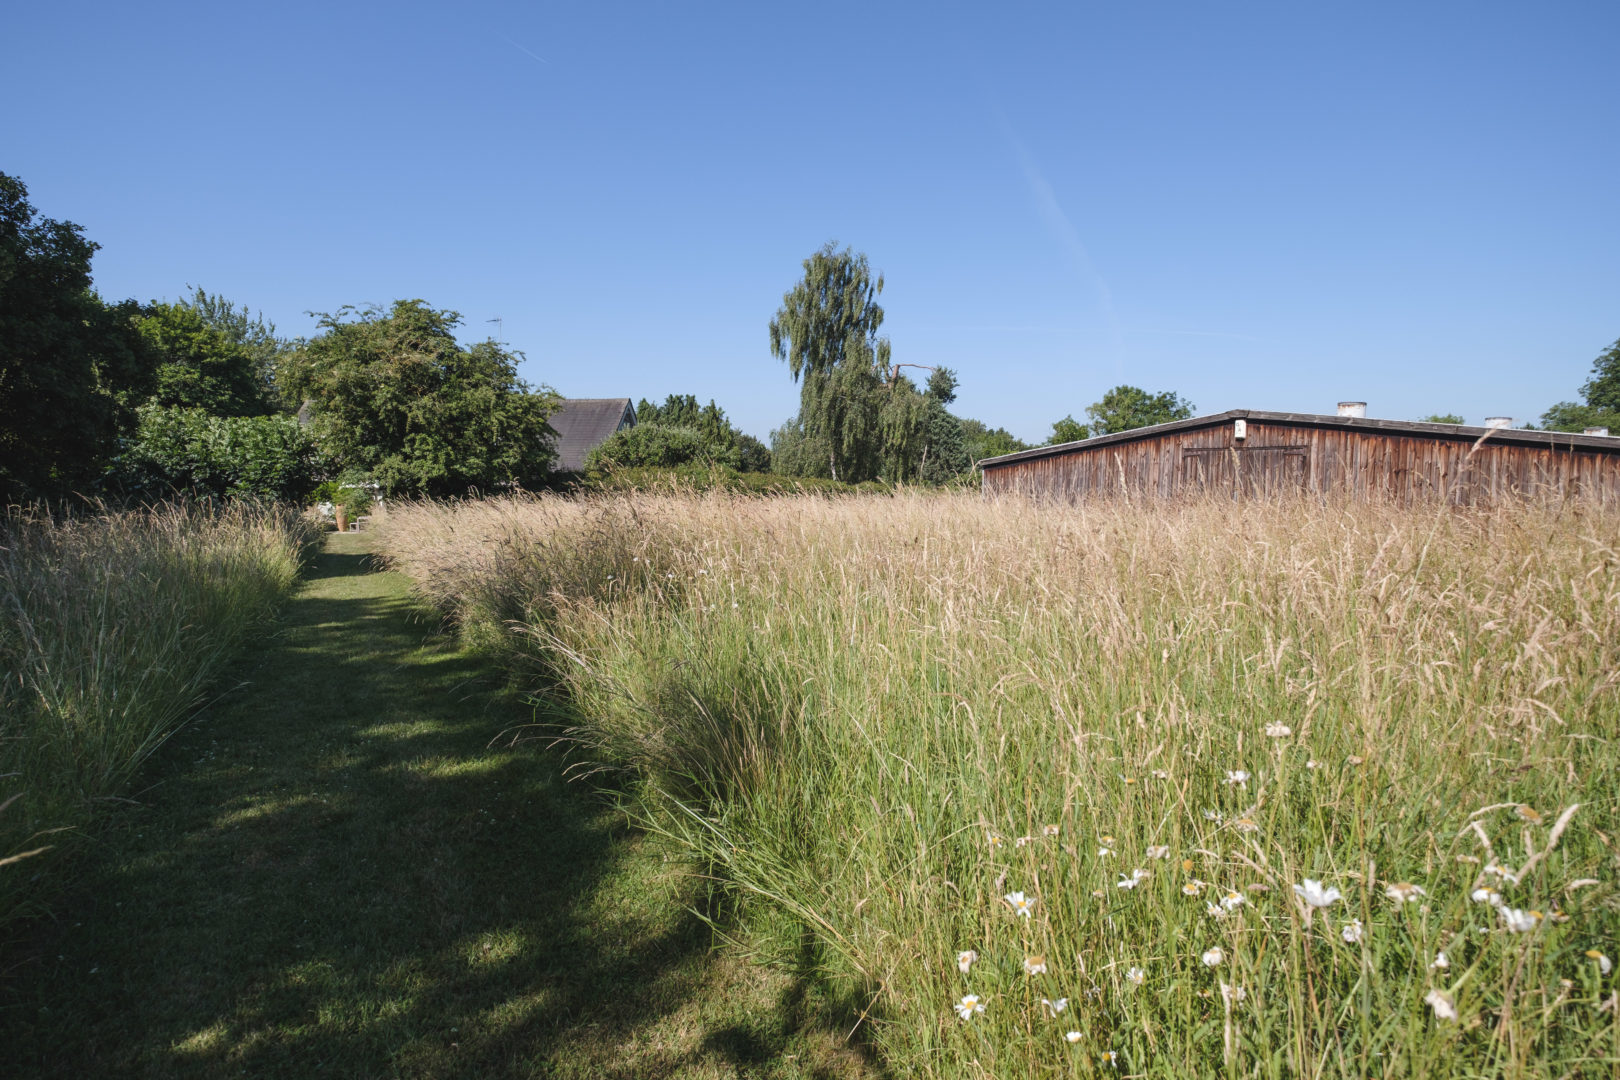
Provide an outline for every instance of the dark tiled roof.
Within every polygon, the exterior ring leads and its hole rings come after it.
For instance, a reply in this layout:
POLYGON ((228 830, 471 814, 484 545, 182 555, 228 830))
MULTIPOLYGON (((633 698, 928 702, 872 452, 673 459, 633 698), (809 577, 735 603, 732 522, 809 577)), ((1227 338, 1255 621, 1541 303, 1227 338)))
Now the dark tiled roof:
POLYGON ((557 432, 556 447, 558 454, 555 470, 562 472, 583 472, 585 455, 622 427, 635 425, 635 414, 629 398, 605 399, 564 399, 559 409, 549 418, 548 423, 557 432))

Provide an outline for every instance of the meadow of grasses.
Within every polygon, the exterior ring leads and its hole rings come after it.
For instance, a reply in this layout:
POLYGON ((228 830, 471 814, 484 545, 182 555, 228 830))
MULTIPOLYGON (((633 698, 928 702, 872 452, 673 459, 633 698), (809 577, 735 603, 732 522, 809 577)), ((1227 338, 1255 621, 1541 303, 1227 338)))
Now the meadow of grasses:
POLYGON ((1620 516, 1575 505, 1465 511, 1299 501, 1048 505, 964 495, 765 499, 713 493, 504 500, 394 508, 382 542, 422 592, 571 710, 577 767, 623 770, 645 823, 682 841, 696 871, 725 880, 756 954, 813 973, 855 1005, 865 1034, 897 1075, 1013 1077, 1063 1075, 1421 1077, 1609 1076, 1619 1070, 1620 756, 1620 516))
POLYGON ((51 866, 107 801, 117 798, 136 766, 199 705, 221 665, 241 643, 244 632, 269 615, 293 587, 303 559, 320 537, 318 527, 289 509, 238 507, 170 506, 126 512, 92 511, 57 517, 15 508, 0 524, 0 925, 38 907, 51 866))

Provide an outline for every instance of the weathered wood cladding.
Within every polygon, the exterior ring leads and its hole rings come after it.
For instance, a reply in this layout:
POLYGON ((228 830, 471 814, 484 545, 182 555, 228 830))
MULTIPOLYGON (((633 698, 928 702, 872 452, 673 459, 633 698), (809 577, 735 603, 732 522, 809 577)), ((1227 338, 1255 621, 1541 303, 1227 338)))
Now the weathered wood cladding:
POLYGON ((1047 453, 1029 452, 983 463, 983 490, 988 494, 1022 494, 1066 500, 1126 493, 1168 497, 1196 491, 1237 496, 1298 491, 1410 502, 1438 499, 1461 505, 1510 497, 1585 497, 1606 505, 1620 505, 1620 438, 1610 448, 1585 437, 1560 439, 1544 436, 1536 446, 1494 434, 1476 447, 1482 429, 1437 433, 1427 424, 1407 431, 1393 421, 1355 427, 1332 422, 1332 418, 1265 419, 1245 413, 1246 439, 1234 438, 1234 413, 1208 418, 1208 423, 1182 422, 1134 438, 1115 436, 1093 446, 1085 442, 1047 453))

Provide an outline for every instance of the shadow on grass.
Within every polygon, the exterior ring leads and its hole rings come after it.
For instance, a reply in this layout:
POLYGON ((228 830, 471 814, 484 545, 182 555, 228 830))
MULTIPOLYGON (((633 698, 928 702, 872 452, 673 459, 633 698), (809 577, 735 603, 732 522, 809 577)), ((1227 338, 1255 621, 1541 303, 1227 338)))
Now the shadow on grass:
POLYGON ((712 902, 695 878, 586 791, 562 783, 562 761, 534 745, 490 746, 497 732, 533 720, 482 661, 435 634, 396 576, 375 574, 368 554, 325 553, 273 636, 226 678, 242 686, 169 742, 147 768, 136 804, 113 815, 79 865, 79 886, 12 953, 0 995, 0 1040, 7 1048, 6 1076, 505 1077, 728 1075, 802 1077, 871 1075, 865 1059, 817 1034, 816 990, 805 980, 769 977, 715 957, 700 912, 712 902))

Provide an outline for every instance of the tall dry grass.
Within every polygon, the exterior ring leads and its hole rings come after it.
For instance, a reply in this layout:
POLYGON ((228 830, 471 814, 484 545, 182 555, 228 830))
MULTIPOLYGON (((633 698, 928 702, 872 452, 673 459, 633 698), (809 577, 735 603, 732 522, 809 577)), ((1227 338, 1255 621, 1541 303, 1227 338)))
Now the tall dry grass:
POLYGON ((394 508, 384 544, 427 596, 571 699, 583 759, 633 771, 646 817, 745 895, 744 916, 777 931, 777 957, 844 983, 898 1074, 1009 1077, 1123 1072, 1175 1076, 1597 1076, 1620 1069, 1614 958, 1620 957, 1616 720, 1620 713, 1620 518, 1578 507, 1443 511, 1308 502, 1049 505, 921 495, 850 500, 627 496, 576 501, 548 498, 394 508))
POLYGON ((293 586, 306 553, 318 538, 317 527, 289 509, 237 506, 225 509, 167 506, 134 512, 101 512, 59 519, 15 509, 0 527, 0 859, 0 924, 27 910, 40 895, 31 883, 50 859, 34 857, 59 848, 92 817, 96 804, 120 790, 135 768, 194 708, 246 631, 268 615, 293 586))

